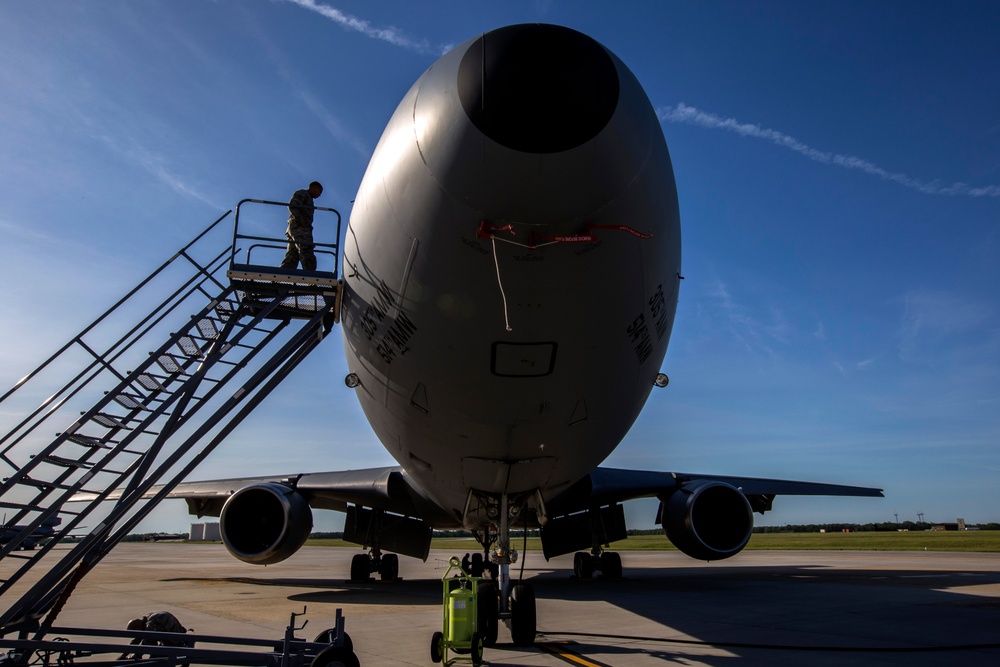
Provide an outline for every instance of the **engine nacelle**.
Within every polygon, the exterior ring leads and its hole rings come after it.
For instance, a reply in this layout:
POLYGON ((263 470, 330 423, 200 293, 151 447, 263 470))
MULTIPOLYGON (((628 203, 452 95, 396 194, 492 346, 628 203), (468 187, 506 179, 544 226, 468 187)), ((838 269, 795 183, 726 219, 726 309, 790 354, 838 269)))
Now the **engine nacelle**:
POLYGON ((753 522, 752 510, 747 499, 741 491, 731 485, 722 482, 705 480, 686 484, 672 494, 661 506, 661 521, 666 535, 677 548, 690 557, 708 561, 725 559, 738 553, 745 547, 752 534, 753 522))
POLYGON ((239 560, 252 564, 269 565, 284 560, 300 549, 312 531, 312 514, 307 500, 289 485, 278 483, 262 483, 244 487, 229 497, 222 510, 220 520, 220 530, 223 541, 229 552, 239 560))

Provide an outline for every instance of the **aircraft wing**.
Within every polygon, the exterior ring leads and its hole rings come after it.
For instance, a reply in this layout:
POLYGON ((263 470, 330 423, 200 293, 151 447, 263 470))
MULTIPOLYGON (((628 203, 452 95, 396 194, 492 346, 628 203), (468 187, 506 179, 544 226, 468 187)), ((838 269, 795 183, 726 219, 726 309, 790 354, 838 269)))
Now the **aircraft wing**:
MULTIPOLYGON (((258 484, 279 483, 293 486, 308 502, 311 508, 346 511, 349 504, 384 510, 397 514, 422 518, 435 527, 460 527, 460 521, 446 513, 422 494, 403 469, 397 466, 390 467, 341 471, 210 480, 180 483, 166 497, 186 500, 190 515, 219 517, 227 498, 241 489, 258 484)), ((79 501, 92 499, 86 494, 77 494, 72 500, 79 501)), ((152 487, 144 496, 149 497, 158 493, 161 487, 152 487)), ((120 494, 116 491, 107 500, 117 500, 120 494)))
MULTIPOLYGON (((187 500, 190 515, 219 517, 226 500, 236 491, 255 484, 282 483, 293 486, 314 509, 346 511, 348 503, 423 519, 436 528, 461 528, 461 522, 428 498, 400 466, 382 468, 224 479, 180 483, 166 497, 187 500)), ((655 497, 661 500, 683 485, 702 480, 727 483, 743 492, 755 512, 769 511, 774 497, 778 495, 804 495, 884 497, 882 489, 800 481, 704 474, 634 470, 599 467, 548 502, 546 511, 553 516, 567 515, 592 508, 639 498, 655 497)), ((88 494, 77 494, 72 500, 80 501, 92 499, 88 494)), ((146 494, 147 498, 158 492, 160 487, 153 487, 146 494)), ((117 500, 119 493, 114 493, 107 500, 117 500)))
POLYGON ((884 497, 882 490, 875 488, 786 480, 691 473, 663 472, 620 469, 599 467, 548 503, 548 512, 556 516, 584 510, 592 507, 639 498, 650 497, 664 498, 683 485, 701 480, 725 483, 737 488, 747 497, 754 511, 763 513, 771 508, 771 502, 776 495, 806 495, 884 497))
MULTIPOLYGON (((266 564, 286 559, 303 544, 313 523, 306 507, 348 512, 353 537, 347 540, 365 545, 375 520, 372 510, 381 510, 397 517, 378 528, 381 547, 387 551, 427 559, 432 529, 462 528, 462 518, 441 508, 400 466, 368 469, 190 482, 177 485, 166 497, 187 500, 189 513, 199 516, 220 516, 228 500, 233 499, 233 510, 227 512, 237 546, 229 551, 245 562, 266 564)), ((749 541, 753 523, 750 511, 763 513, 771 509, 776 495, 883 496, 881 489, 775 479, 601 468, 597 468, 562 492, 544 502, 542 545, 545 559, 587 548, 596 540, 606 544, 628 536, 621 502, 652 496, 660 500, 656 523, 662 524, 672 542, 685 554, 702 560, 718 560, 737 554, 749 541)), ((146 493, 148 497, 161 491, 154 487, 146 493)), ((73 500, 85 500, 81 493, 73 500)))

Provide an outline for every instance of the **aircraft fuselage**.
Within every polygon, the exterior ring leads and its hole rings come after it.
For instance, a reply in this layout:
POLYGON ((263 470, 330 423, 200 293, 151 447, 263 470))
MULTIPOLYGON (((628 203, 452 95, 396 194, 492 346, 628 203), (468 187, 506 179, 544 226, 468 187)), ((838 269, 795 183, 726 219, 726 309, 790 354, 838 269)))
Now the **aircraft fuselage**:
POLYGON ((666 351, 676 309, 681 267, 679 212, 671 162, 658 120, 639 83, 619 59, 587 36, 556 26, 521 25, 492 32, 458 46, 435 63, 404 96, 376 148, 356 198, 344 249, 345 296, 342 317, 348 368, 362 380, 356 394, 378 437, 395 459, 443 507, 460 516, 470 489, 493 494, 539 492, 547 500, 598 465, 621 441, 645 403, 666 351))

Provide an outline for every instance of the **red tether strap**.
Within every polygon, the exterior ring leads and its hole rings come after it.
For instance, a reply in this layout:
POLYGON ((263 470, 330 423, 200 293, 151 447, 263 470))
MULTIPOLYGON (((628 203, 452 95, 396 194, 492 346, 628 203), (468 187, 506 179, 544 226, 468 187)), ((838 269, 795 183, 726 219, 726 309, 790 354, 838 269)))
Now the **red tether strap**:
POLYGON ((477 237, 482 238, 488 238, 492 237, 494 232, 499 232, 506 231, 510 232, 512 236, 516 234, 511 224, 509 224, 503 227, 497 227, 484 220, 481 223, 477 232, 477 237))
MULTIPOLYGON (((597 236, 591 232, 595 229, 603 229, 623 231, 642 239, 651 239, 653 235, 643 233, 625 225, 605 225, 587 224, 587 232, 579 234, 544 236, 532 232, 529 236, 528 247, 535 248, 541 243, 561 242, 566 243, 590 243, 597 240, 597 236)), ((497 227, 484 220, 480 224, 477 234, 478 238, 492 238, 496 232, 509 232, 512 236, 517 235, 511 223, 502 227, 497 227)))
POLYGON ((634 236, 644 239, 648 239, 652 238, 652 234, 645 234, 625 225, 589 225, 587 229, 608 229, 628 232, 634 236))

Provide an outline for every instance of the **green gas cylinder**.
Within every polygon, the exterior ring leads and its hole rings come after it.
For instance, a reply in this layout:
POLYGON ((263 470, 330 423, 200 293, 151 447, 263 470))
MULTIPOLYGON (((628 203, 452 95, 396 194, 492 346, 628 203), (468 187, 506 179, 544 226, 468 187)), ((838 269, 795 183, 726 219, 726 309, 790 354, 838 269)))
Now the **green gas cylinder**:
POLYGON ((448 595, 448 620, 447 631, 449 636, 447 641, 454 642, 470 642, 474 631, 476 607, 475 598, 472 591, 463 586, 453 589, 448 595))

